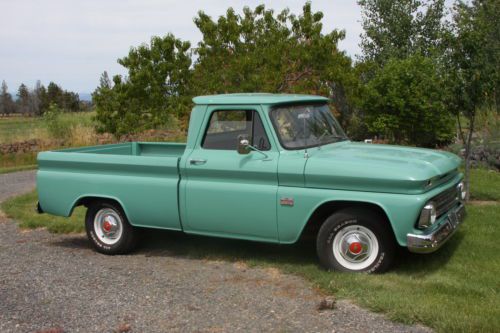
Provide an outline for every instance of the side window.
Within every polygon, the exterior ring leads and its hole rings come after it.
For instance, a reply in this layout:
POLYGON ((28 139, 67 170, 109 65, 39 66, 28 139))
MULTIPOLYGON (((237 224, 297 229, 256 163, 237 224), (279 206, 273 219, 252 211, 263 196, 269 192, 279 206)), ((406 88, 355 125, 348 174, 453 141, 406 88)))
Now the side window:
POLYGON ((205 135, 201 146, 206 149, 231 150, 236 150, 237 144, 237 139, 239 135, 244 134, 248 135, 251 139, 252 144, 261 150, 270 150, 270 145, 259 115, 255 111, 249 110, 221 110, 212 112, 205 135))

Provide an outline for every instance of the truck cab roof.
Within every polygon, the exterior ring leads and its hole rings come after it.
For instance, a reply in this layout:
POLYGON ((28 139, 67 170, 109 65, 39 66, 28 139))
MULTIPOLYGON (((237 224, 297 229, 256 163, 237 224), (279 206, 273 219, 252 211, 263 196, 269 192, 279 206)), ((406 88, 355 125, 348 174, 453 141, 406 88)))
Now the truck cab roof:
POLYGON ((193 98, 193 103, 200 105, 212 105, 214 104, 219 105, 228 104, 226 105, 243 104, 281 104, 301 102, 327 102, 328 98, 321 96, 310 95, 290 94, 253 93, 235 93, 233 94, 224 94, 216 95, 198 96, 193 98))

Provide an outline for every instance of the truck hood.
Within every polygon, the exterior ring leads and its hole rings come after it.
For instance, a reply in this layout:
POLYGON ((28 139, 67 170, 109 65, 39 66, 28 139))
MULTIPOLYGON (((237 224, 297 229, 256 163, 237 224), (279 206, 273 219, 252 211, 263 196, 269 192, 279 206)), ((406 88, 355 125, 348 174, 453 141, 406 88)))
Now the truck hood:
POLYGON ((306 187, 378 192, 416 194, 424 192, 454 177, 458 173, 457 169, 461 162, 460 158, 454 154, 442 151, 419 148, 375 144, 355 143, 347 141, 312 149, 308 152, 309 156, 305 168, 305 181, 306 187))

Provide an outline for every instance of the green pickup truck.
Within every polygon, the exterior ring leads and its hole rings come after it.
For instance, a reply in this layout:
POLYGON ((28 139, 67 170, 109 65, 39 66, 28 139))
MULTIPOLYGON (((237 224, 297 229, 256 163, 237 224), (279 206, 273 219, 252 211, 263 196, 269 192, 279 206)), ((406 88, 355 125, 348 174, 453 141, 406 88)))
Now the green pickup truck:
POLYGON ((195 97, 189 125, 187 143, 151 143, 135 142, 42 152, 38 156, 37 184, 39 198, 38 211, 68 217, 76 206, 87 206, 85 223, 88 237, 97 251, 107 254, 120 254, 132 250, 137 241, 139 228, 175 229, 186 233, 285 244, 291 244, 306 236, 314 236, 320 263, 327 269, 356 272, 382 272, 388 268, 399 246, 418 253, 434 252, 449 239, 465 216, 463 201, 465 197, 462 175, 458 170, 460 159, 455 154, 427 149, 350 142, 329 109, 328 99, 320 96, 268 94, 228 94, 195 97))

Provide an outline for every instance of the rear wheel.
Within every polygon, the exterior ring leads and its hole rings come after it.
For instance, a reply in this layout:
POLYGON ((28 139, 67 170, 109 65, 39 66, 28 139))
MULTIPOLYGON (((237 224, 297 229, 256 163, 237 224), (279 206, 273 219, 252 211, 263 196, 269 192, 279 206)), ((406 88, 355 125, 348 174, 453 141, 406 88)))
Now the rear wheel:
POLYGON ((135 247, 137 238, 137 233, 134 227, 130 225, 123 211, 120 206, 112 202, 102 201, 104 202, 96 202, 90 205, 87 211, 85 223, 87 235, 94 247, 97 251, 106 254, 122 254, 130 252, 135 247))
POLYGON ((326 269, 348 272, 358 272, 379 273, 387 270, 390 266, 393 260, 396 248, 392 232, 385 220, 376 212, 364 209, 347 208, 337 212, 332 215, 324 222, 319 231, 317 237, 317 253, 321 263, 326 269))

